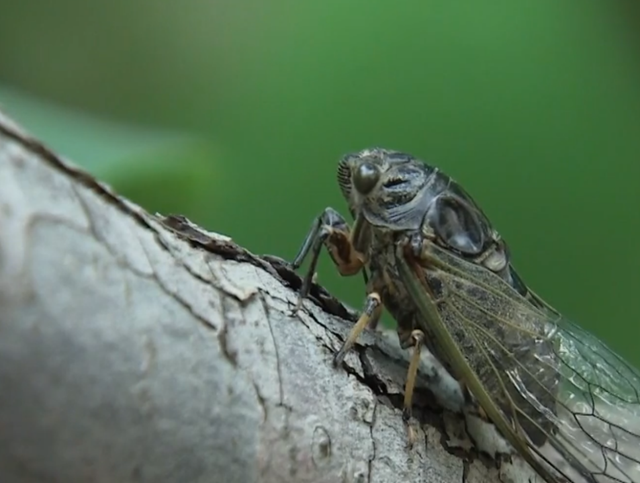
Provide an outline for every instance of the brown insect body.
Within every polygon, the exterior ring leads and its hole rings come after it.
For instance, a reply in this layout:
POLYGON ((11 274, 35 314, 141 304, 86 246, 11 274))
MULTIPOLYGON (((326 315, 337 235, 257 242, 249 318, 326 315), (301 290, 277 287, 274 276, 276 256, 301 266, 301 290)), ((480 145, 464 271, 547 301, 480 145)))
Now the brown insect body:
MULTIPOLYGON (((406 154, 382 149, 371 149, 342 159, 338 171, 339 184, 355 219, 360 213, 363 219, 356 223, 353 239, 355 249, 364 254, 370 272, 369 291, 378 293, 385 307, 397 322, 397 333, 404 348, 411 346, 411 333, 418 328, 426 334, 425 344, 453 375, 460 378, 435 340, 428 321, 422 320, 400 278, 395 262, 395 253, 398 239, 407 233, 418 232, 423 236, 436 259, 443 260, 450 267, 457 267, 462 275, 471 269, 477 279, 499 276, 504 280, 503 291, 515 290, 529 299, 536 310, 544 305, 523 284, 510 263, 507 247, 481 210, 459 184, 442 172, 406 154), (353 189, 352 172, 368 160, 378 165, 381 175, 377 185, 367 196, 353 189), (452 248, 457 249, 455 257, 449 253, 452 248)), ((456 286, 465 294, 473 290, 473 285, 441 268, 433 266, 423 269, 426 284, 437 304, 442 318, 467 357, 469 364, 489 390, 495 389, 497 394, 505 394, 496 385, 495 373, 487 364, 486 355, 477 353, 477 346, 460 322, 455 309, 447 303, 446 287, 456 286)), ((510 320, 520 320, 527 332, 515 331, 511 334, 481 315, 473 318, 478 321, 487 320, 484 328, 488 335, 509 343, 511 353, 493 354, 499 367, 506 369, 516 367, 508 359, 515 353, 519 359, 530 358, 533 365, 539 365, 537 359, 543 351, 550 358, 552 349, 544 347, 548 342, 545 314, 534 320, 526 320, 539 311, 534 310, 525 314, 503 314, 510 320)), ((546 374, 546 388, 541 388, 537 397, 552 402, 559 379, 555 363, 546 374)), ((520 421, 534 443, 541 445, 546 438, 544 433, 527 421, 520 421)), ((517 406, 533 410, 521 401, 520 392, 512 391, 508 394, 514 398, 517 406)), ((485 309, 501 310, 498 301, 484 300, 485 309)), ((505 412, 512 413, 510 401, 504 400, 500 405, 505 412)), ((536 418, 550 430, 547 418, 536 418)), ((528 414, 535 419, 537 414, 528 414)))

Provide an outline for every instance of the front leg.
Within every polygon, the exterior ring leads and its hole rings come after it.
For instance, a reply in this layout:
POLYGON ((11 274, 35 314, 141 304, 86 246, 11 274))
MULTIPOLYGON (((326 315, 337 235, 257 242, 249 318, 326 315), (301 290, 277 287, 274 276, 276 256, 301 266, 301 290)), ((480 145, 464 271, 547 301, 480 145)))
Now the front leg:
MULTIPOLYGON (((347 276, 354 275, 361 271, 365 276, 365 283, 367 279, 364 269, 366 256, 355 248, 353 240, 353 232, 342 216, 332 208, 326 208, 315 220, 298 253, 291 264, 293 269, 299 268, 307 256, 311 254, 311 261, 304 278, 295 310, 299 309, 303 300, 309 293, 315 272, 320 252, 324 244, 341 276, 347 276)), ((359 336, 367 325, 373 328, 378 324, 382 310, 382 302, 379 294, 369 289, 363 312, 349 334, 342 346, 334 356, 333 362, 336 366, 340 364, 359 336)))
POLYGON ((322 246, 326 247, 340 274, 344 276, 348 276, 356 274, 363 269, 366 260, 364 255, 356 250, 352 243, 351 230, 344 218, 338 212, 331 208, 326 208, 316 219, 291 265, 294 270, 300 267, 307 256, 311 254, 311 260, 300 290, 300 298, 296 310, 300 307, 302 300, 308 296, 313 280, 322 246))

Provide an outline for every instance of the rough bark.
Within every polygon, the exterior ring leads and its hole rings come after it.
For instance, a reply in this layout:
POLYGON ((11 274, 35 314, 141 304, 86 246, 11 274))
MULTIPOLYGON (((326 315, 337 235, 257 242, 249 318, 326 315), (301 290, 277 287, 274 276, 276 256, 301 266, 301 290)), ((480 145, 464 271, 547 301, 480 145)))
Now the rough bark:
POLYGON ((340 368, 333 368, 330 359, 354 321, 352 312, 317 285, 301 311, 292 313, 301 279, 276 258, 254 256, 225 237, 204 231, 183 218, 152 216, 51 152, 0 113, 0 482, 227 482, 484 482, 528 479, 531 475, 514 456, 509 464, 481 454, 454 432, 461 417, 435 406, 428 390, 418 390, 415 413, 421 424, 417 445, 408 450, 400 410, 407 357, 391 337, 366 332, 340 368))

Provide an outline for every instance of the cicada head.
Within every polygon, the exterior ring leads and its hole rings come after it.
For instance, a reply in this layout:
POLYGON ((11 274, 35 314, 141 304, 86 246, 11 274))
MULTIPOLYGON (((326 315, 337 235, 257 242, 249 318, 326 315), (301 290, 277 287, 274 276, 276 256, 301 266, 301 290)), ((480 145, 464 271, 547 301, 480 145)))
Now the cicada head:
POLYGON ((419 229, 429 203, 424 193, 430 182, 435 169, 404 153, 378 148, 374 148, 347 155, 340 161, 338 169, 338 181, 342 192, 348 203, 353 217, 362 214, 371 225, 396 230, 419 229))

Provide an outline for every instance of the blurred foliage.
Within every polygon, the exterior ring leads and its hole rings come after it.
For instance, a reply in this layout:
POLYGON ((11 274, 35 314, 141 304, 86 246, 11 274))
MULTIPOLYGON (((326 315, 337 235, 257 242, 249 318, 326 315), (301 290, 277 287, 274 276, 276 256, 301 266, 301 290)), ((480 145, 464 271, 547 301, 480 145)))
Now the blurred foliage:
MULTIPOLYGON (((637 341, 640 337, 640 306, 634 302, 639 283, 640 252, 637 248, 640 163, 640 61, 637 25, 638 7, 628 3, 542 0, 502 2, 341 2, 262 1, 154 2, 147 0, 92 3, 69 0, 37 5, 0 0, 0 79, 6 84, 76 110, 70 116, 55 113, 45 101, 33 101, 41 108, 25 107, 8 88, 0 89, 0 103, 32 131, 152 211, 181 212, 210 229, 226 233, 253 250, 291 258, 315 215, 328 204, 345 211, 335 183, 335 165, 340 154, 374 145, 404 150, 440 166, 467 187, 509 242, 520 274, 539 294, 640 365, 637 341), (90 111, 93 122, 78 121, 90 111)), ((364 293, 360 278, 340 280, 324 257, 319 279, 353 305, 360 305, 364 293)))
POLYGON ((108 180, 124 193, 146 207, 166 214, 175 210, 187 212, 195 219, 206 220, 210 215, 210 206, 215 185, 215 153, 212 146, 193 136, 160 129, 143 128, 124 123, 109 122, 79 111, 61 107, 53 103, 28 96, 16 89, 0 85, 0 99, 2 108, 15 117, 35 135, 46 140, 55 151, 76 162, 102 180, 108 180))

